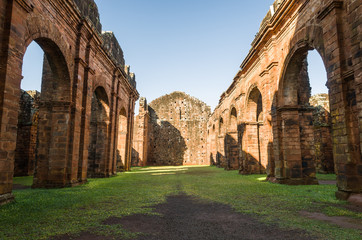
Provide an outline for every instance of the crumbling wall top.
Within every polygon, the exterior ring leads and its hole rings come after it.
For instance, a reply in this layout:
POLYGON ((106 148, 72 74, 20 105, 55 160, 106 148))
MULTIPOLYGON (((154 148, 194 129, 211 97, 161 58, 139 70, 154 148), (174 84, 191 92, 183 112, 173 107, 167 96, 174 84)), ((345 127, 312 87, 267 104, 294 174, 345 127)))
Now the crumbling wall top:
POLYGON ((260 33, 262 29, 268 24, 269 20, 273 17, 275 13, 278 9, 281 4, 284 0, 275 0, 273 4, 273 5, 270 6, 270 9, 267 14, 264 18, 260 26, 259 31, 260 33))
POLYGON ((118 64, 121 69, 124 69, 125 67, 125 62, 122 48, 120 46, 118 41, 115 36, 113 32, 109 31, 104 31, 103 33, 102 31, 103 46, 109 53, 110 55, 117 64, 118 64))
POLYGON ((100 20, 100 16, 98 10, 98 8, 94 0, 74 0, 74 1, 78 7, 81 13, 84 17, 88 17, 91 22, 97 31, 100 33, 102 32, 102 26, 100 20))

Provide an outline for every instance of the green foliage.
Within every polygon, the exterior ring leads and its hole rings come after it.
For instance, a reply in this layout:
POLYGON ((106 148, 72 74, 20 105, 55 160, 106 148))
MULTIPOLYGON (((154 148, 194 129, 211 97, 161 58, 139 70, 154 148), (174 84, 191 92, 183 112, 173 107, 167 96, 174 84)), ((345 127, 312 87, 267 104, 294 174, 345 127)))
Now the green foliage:
MULTIPOLYGON (((101 223, 109 217, 121 217, 136 214, 153 214, 152 209, 153 205, 164 202, 168 195, 184 192, 208 200, 231 205, 236 211, 256 215, 260 221, 267 223, 273 223, 288 229, 303 229, 322 239, 352 239, 360 239, 360 233, 356 230, 341 229, 334 225, 301 216, 300 211, 321 212, 330 215, 341 215, 361 219, 361 215, 345 209, 345 202, 336 200, 334 194, 337 188, 333 185, 307 186, 287 186, 262 181, 265 176, 261 175, 242 176, 237 174, 237 171, 227 171, 213 167, 149 167, 147 168, 134 168, 131 172, 121 173, 114 177, 106 179, 90 179, 87 184, 73 188, 57 189, 36 189, 14 190, 16 202, 0 207, 0 239, 49 239, 50 237, 67 233, 78 234, 83 231, 93 232, 102 235, 112 235, 127 238, 136 237, 134 233, 127 232, 121 225, 115 225, 109 226, 101 223)), ((16 178, 14 182, 31 185, 31 178, 16 178)))

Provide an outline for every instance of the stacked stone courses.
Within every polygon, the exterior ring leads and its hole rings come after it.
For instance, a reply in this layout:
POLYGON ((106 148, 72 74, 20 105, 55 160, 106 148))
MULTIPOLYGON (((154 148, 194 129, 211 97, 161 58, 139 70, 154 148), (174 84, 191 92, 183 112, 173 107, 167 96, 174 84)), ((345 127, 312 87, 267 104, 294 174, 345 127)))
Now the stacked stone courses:
POLYGON ((140 114, 136 117, 135 132, 135 140, 133 144, 133 151, 132 164, 135 166, 169 166, 192 165, 209 165, 209 160, 206 155, 206 140, 207 136, 206 129, 206 124, 211 112, 210 107, 201 101, 182 92, 173 92, 173 93, 157 98, 148 105, 144 98, 140 103, 140 114))
POLYGON ((0 204, 6 203, 12 200, 12 182, 15 167, 17 175, 34 175, 33 187, 44 187, 48 188, 74 186, 86 182, 88 176, 108 177, 116 173, 118 159, 123 158, 123 170, 128 170, 130 166, 135 101, 140 97, 136 89, 135 76, 125 64, 122 50, 117 40, 112 32, 103 32, 97 7, 93 0, 0 0, 0 161, 0 204), (36 116, 25 123, 25 116, 20 108, 24 95, 20 89, 23 57, 28 45, 34 41, 44 50, 44 56, 41 93, 37 101, 36 116), (22 149, 27 149, 27 157, 36 159, 21 163, 14 160, 20 157, 22 149), (25 132, 25 126, 31 127, 30 134, 25 132), (122 142, 119 132, 122 121, 122 142), (22 138, 30 140, 20 145, 22 138), (34 169, 30 168, 34 162, 34 169))
POLYGON ((327 0, 276 0, 264 19, 252 44, 252 48, 243 62, 230 87, 222 94, 218 105, 208 121, 207 155, 212 163, 227 169, 239 169, 240 174, 267 173, 269 181, 288 184, 317 184, 316 172, 336 172, 338 190, 335 195, 341 199, 346 199, 352 194, 362 194, 362 161, 361 157, 362 123, 362 91, 361 34, 362 9, 360 0, 345 0, 341 1, 327 0), (323 60, 327 74, 328 95, 311 96, 306 56, 310 50, 317 50, 323 60))

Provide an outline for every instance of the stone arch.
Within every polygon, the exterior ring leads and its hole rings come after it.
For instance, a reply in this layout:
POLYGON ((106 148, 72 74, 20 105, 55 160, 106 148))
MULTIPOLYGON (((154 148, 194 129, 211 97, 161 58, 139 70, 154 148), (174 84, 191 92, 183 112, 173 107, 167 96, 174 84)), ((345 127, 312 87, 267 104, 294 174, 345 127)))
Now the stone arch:
POLYGON ((219 135, 225 134, 224 133, 225 130, 224 129, 225 127, 224 120, 221 116, 219 119, 218 125, 219 135))
POLYGON ((26 20, 25 25, 26 29, 24 37, 19 40, 23 41, 18 45, 23 47, 20 53, 22 54, 21 59, 23 59, 25 52, 27 48, 33 41, 37 42, 42 49, 46 52, 53 52, 55 56, 59 56, 61 59, 59 60, 64 62, 64 66, 67 66, 67 70, 64 68, 69 76, 71 75, 70 72, 73 66, 73 61, 72 46, 68 44, 68 43, 59 30, 56 25, 46 19, 42 16, 33 14, 30 14, 26 20), (47 41, 43 44, 41 43, 43 38, 47 41), (51 42, 53 44, 47 44, 51 42), (54 48, 52 47, 57 46, 54 48))
POLYGON ((218 127, 218 131, 215 138, 216 138, 217 149, 216 158, 216 165, 219 167, 226 167, 225 154, 225 130, 226 132, 225 127, 224 119, 221 115, 217 123, 218 127))
POLYGON ((263 120, 263 100, 262 95, 258 87, 256 86, 252 86, 249 91, 248 98, 247 96, 246 103, 246 116, 248 121, 253 122, 262 122, 263 120))
MULTIPOLYGON (((68 146, 68 132, 70 128, 69 122, 66 120, 70 118, 71 86, 71 80, 67 61, 58 43, 47 37, 41 33, 32 35, 33 38, 27 40, 36 42, 44 51, 43 69, 41 89, 41 94, 38 106, 38 112, 37 136, 36 160, 36 164, 34 174, 34 187, 57 187, 66 185, 66 178, 53 177, 60 172, 67 172, 67 167, 68 151, 67 147, 61 148, 58 146, 68 146)), ((19 72, 22 72, 21 68, 24 55, 28 44, 24 44, 24 50, 21 56, 19 72)), ((20 81, 17 86, 20 93, 20 81)))
POLYGON ((244 136, 241 145, 242 145, 243 157, 241 165, 242 165, 242 174, 259 173, 264 173, 266 165, 264 157, 262 154, 262 148, 263 150, 262 141, 261 130, 263 126, 263 100, 261 92, 256 84, 250 86, 246 100, 245 106, 246 106, 245 118, 246 120, 243 134, 244 136))
POLYGON ((312 25, 304 28, 297 33, 290 43, 291 48, 284 62, 279 83, 276 115, 278 120, 273 122, 277 124, 278 131, 273 131, 279 134, 278 144, 279 151, 278 155, 280 159, 276 159, 275 165, 280 167, 275 169, 277 178, 284 179, 280 182, 291 184, 316 184, 318 183, 315 177, 314 148, 313 123, 313 114, 314 108, 310 107, 309 100, 311 96, 311 91, 308 73, 308 66, 307 59, 308 51, 315 49, 320 55, 327 69, 324 49, 323 30, 320 26, 312 25))
POLYGON ((127 113, 124 107, 122 107, 119 114, 118 121, 118 131, 117 152, 117 170, 119 171, 123 171, 125 167, 127 156, 127 147, 128 127, 128 118, 127 113))
POLYGON ((110 161, 108 161, 109 158, 108 145, 110 118, 110 110, 108 96, 105 89, 99 86, 95 88, 93 93, 91 107, 91 116, 89 130, 90 141, 89 145, 88 164, 88 177, 108 177, 110 174, 108 165, 110 161))
MULTIPOLYGON (((293 92, 296 97, 298 93, 295 91, 296 86, 290 85, 293 83, 285 80, 295 78, 294 73, 299 71, 300 72, 306 59, 308 51, 315 49, 321 57, 325 65, 326 70, 328 68, 326 58, 323 36, 323 30, 321 26, 317 25, 310 25, 298 31, 291 40, 289 46, 289 52, 287 56, 284 61, 282 71, 280 75, 279 89, 278 100, 278 107, 283 106, 292 105, 295 103, 289 99, 294 97, 292 96, 293 92)), ((327 75, 329 74, 327 70, 327 75)), ((326 77, 329 79, 329 76, 326 77)))
POLYGON ((235 170, 239 168, 239 153, 238 132, 238 119, 236 107, 232 105, 230 108, 231 109, 229 117, 229 122, 228 131, 225 137, 226 152, 225 153, 227 161, 227 169, 233 169, 235 170))
POLYGON ((235 106, 231 106, 230 110, 231 108, 229 119, 229 131, 237 131, 238 117, 237 111, 235 106))

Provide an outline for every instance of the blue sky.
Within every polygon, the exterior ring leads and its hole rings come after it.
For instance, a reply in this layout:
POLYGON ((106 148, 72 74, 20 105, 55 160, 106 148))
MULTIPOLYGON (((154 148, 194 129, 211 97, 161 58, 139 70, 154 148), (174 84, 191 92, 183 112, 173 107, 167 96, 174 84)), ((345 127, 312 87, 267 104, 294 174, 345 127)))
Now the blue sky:
MULTIPOLYGON (((99 9, 103 31, 113 31, 117 38, 124 52, 126 64, 131 65, 131 71, 136 73, 137 88, 141 96, 146 97, 149 102, 165 94, 175 91, 183 91, 204 101, 214 109, 218 102, 221 94, 228 88, 237 72, 241 63, 250 49, 252 41, 259 28, 260 24, 274 0, 113 0, 95 0, 99 9)), ((21 87, 27 90, 40 88, 42 52, 36 44, 30 44, 24 59, 23 75, 25 76, 21 87)), ((323 64, 318 54, 309 54, 309 72, 311 80, 313 94, 327 91, 325 86, 326 76, 323 64)))

